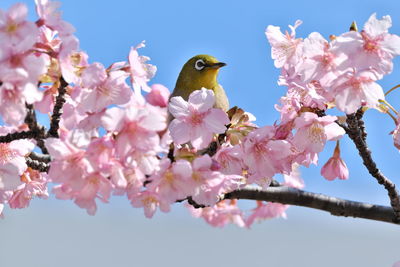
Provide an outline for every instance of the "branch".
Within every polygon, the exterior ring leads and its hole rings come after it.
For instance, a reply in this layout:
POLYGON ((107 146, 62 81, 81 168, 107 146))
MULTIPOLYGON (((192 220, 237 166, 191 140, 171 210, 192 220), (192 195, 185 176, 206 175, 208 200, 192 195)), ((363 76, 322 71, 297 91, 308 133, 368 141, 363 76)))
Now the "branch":
POLYGON ((269 187, 263 191, 256 189, 247 188, 234 191, 224 195, 224 199, 240 199, 259 200, 306 207, 327 211, 333 215, 338 216, 361 218, 397 224, 400 224, 396 217, 395 213, 391 207, 376 205, 348 200, 332 197, 326 195, 308 192, 290 187, 283 186, 281 187, 269 187))
POLYGON ((26 131, 10 133, 4 136, 0 136, 0 143, 7 143, 11 142, 15 140, 22 139, 34 139, 39 138, 38 134, 40 134, 36 131, 28 130, 30 131, 26 131))
POLYGON ((366 133, 363 126, 362 114, 359 110, 357 113, 353 114, 347 115, 347 121, 348 129, 347 133, 354 143, 363 161, 363 163, 369 172, 378 182, 378 183, 383 185, 388 192, 389 197, 391 205, 396 215, 397 221, 400 221, 400 199, 394 183, 391 180, 384 176, 382 172, 377 168, 376 163, 372 160, 371 152, 367 145, 365 140, 366 136, 366 133))
POLYGON ((38 137, 34 139, 37 141, 37 146, 41 149, 43 153, 48 154, 47 148, 45 147, 43 139, 44 139, 46 134, 45 135, 46 130, 44 126, 41 125, 37 122, 36 115, 34 108, 32 104, 26 104, 27 113, 24 121, 28 126, 30 130, 34 132, 38 132, 38 137))
POLYGON ((66 92, 66 88, 68 84, 64 79, 62 76, 60 79, 60 85, 58 89, 58 94, 56 98, 56 102, 54 107, 52 116, 51 117, 50 128, 48 132, 47 137, 58 137, 59 122, 62 114, 62 108, 66 100, 65 100, 64 96, 66 92))
POLYGON ((41 172, 48 172, 49 168, 49 165, 43 162, 36 160, 32 159, 31 157, 27 157, 26 160, 26 164, 31 168, 37 170, 41 172))
POLYGON ((34 153, 36 152, 31 152, 29 155, 29 156, 31 159, 39 161, 45 163, 49 163, 51 160, 50 156, 46 154, 47 155, 42 154, 34 153))

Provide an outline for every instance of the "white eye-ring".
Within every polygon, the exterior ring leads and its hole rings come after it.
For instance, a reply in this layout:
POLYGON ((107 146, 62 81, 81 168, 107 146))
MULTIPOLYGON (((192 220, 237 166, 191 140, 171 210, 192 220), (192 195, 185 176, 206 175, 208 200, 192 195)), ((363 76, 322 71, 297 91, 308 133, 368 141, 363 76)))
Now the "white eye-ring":
POLYGON ((195 67, 195 69, 200 71, 200 70, 204 69, 205 65, 205 63, 202 59, 198 59, 200 60, 197 60, 194 67, 195 67))

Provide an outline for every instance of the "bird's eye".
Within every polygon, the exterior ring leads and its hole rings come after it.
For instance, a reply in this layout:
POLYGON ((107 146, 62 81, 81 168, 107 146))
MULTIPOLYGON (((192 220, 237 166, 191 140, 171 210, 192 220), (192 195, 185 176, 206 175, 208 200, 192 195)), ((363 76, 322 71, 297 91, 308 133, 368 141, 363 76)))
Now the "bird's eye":
POLYGON ((195 67, 195 69, 200 71, 201 70, 205 67, 205 63, 202 59, 198 59, 200 60, 197 60, 194 67, 195 67))

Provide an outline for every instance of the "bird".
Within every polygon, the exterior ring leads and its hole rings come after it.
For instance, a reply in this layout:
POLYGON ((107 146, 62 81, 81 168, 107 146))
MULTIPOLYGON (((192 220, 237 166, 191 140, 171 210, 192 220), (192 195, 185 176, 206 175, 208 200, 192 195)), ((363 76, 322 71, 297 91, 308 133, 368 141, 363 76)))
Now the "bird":
POLYGON ((187 101, 191 93, 202 88, 213 90, 215 97, 215 101, 214 108, 219 108, 225 111, 229 110, 229 101, 223 87, 218 83, 217 78, 220 68, 226 66, 227 64, 219 61, 214 57, 209 55, 201 54, 193 57, 186 62, 182 68, 179 75, 174 89, 170 97, 180 96, 187 101))

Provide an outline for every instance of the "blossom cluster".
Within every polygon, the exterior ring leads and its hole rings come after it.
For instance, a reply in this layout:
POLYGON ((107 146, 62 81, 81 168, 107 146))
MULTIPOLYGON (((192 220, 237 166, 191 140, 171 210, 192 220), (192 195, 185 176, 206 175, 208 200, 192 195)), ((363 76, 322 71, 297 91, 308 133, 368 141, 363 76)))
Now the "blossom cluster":
MULTIPOLYGON (((157 210, 168 212, 174 203, 187 201, 190 212, 214 226, 223 226, 228 223, 249 227, 257 220, 286 216, 287 205, 257 201, 255 208, 247 211, 240 209, 236 200, 223 199, 226 193, 251 186, 266 189, 281 174, 284 179, 282 185, 301 189, 305 184, 300 177, 299 167, 318 163, 318 156, 328 141, 338 141, 346 133, 337 123, 338 117, 325 114, 333 106, 349 115, 361 108, 378 108, 385 95, 377 81, 393 69, 392 59, 400 53, 400 37, 387 33, 392 21, 386 16, 379 20, 372 14, 361 32, 350 31, 327 41, 318 33, 312 33, 304 40, 295 37, 295 29, 302 23, 297 21, 290 34, 283 34, 277 26, 268 26, 266 35, 272 47, 272 56, 276 66, 282 70, 278 83, 288 87, 287 93, 276 107, 281 117, 274 125, 258 127, 253 115, 235 107, 227 112, 214 108, 215 98, 213 91, 205 88, 195 91, 186 100, 179 96, 170 98, 169 90, 161 84, 149 84, 156 71, 156 67, 148 63, 149 58, 138 53, 145 46, 143 42, 131 48, 125 62, 116 62, 107 68, 98 62, 90 63, 88 55, 80 50, 73 26, 62 20, 57 3, 46 0, 36 0, 37 22, 27 21, 27 7, 23 4, 15 4, 7 11, 0 10, 0 114, 4 126, 0 126, 1 135, 32 130, 27 118, 31 115, 27 107, 32 106, 35 111, 51 116, 57 108, 57 97, 61 94, 59 90, 66 82, 64 102, 56 136, 40 136, 0 144, 0 216, 6 203, 12 208, 26 208, 33 197, 47 198, 48 186, 52 182, 51 192, 59 199, 70 200, 93 216, 97 211, 97 201, 107 203, 112 195, 124 195, 134 207, 142 207, 146 217, 152 217, 157 210), (48 170, 39 170, 26 163, 40 150, 49 157, 48 170)), ((349 178, 338 144, 333 155, 320 171, 327 180, 349 178)))

